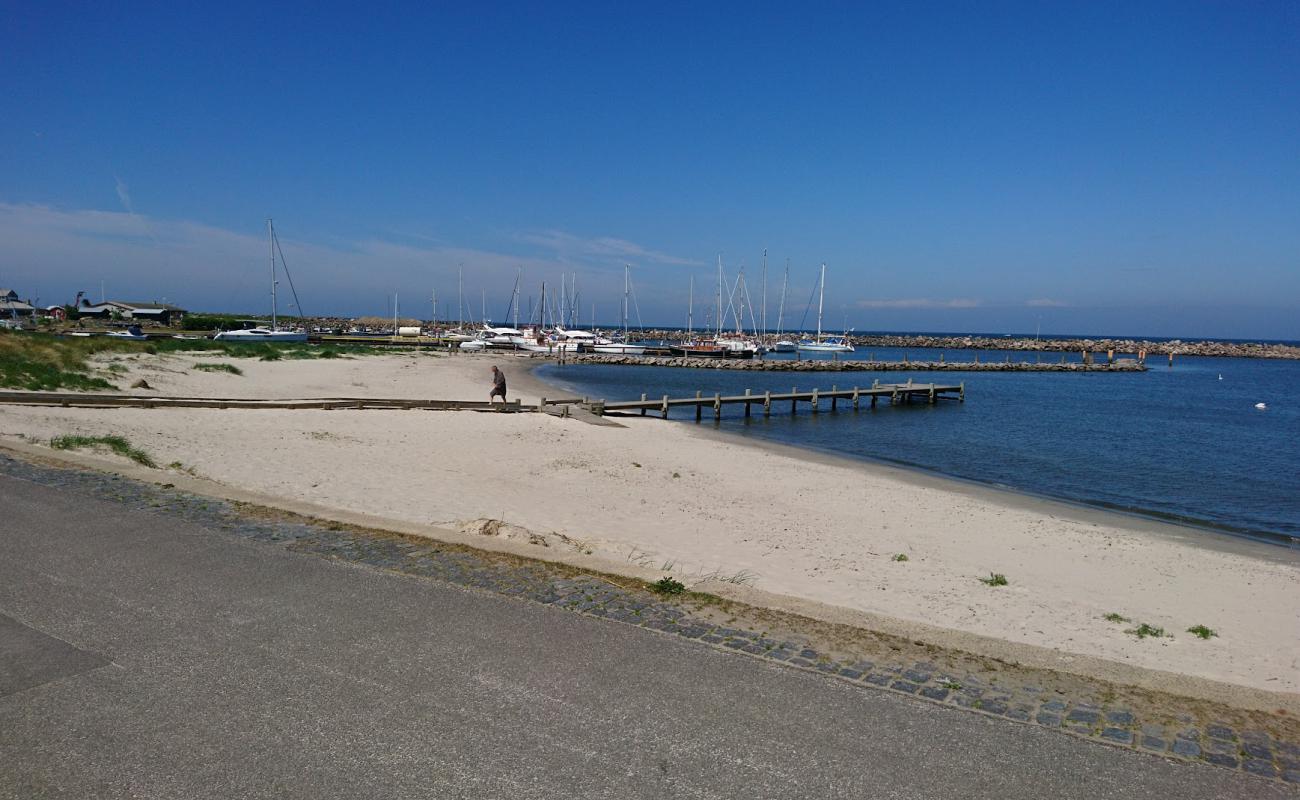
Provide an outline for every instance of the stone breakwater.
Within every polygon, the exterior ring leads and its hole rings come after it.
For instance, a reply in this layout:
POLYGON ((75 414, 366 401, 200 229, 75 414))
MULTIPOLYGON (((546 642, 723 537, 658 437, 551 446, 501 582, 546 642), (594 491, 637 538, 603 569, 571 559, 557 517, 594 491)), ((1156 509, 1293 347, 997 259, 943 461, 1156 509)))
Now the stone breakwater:
MULTIPOLYGON (((795 372, 932 371, 967 372, 1139 372, 1147 370, 1146 366, 1132 359, 1121 359, 1111 364, 994 362, 815 360, 710 359, 675 357, 653 357, 591 354, 577 354, 564 357, 567 363, 672 367, 702 369, 795 372)), ((550 354, 531 354, 535 358, 554 358, 550 354)))
MULTIPOLYGON (((1135 354, 1143 350, 1149 356, 1169 354, 1195 356, 1287 359, 1300 359, 1300 346, 1287 344, 1202 341, 1157 341, 1109 338, 1091 339, 1049 339, 960 336, 900 335, 883 334, 879 335, 850 335, 849 339, 858 348, 927 348, 961 350, 1002 350, 1040 352, 1077 352, 1086 351, 1104 356, 1108 349, 1118 353, 1135 354)), ((645 339, 678 340, 683 335, 680 331, 654 330, 642 332, 645 339)))

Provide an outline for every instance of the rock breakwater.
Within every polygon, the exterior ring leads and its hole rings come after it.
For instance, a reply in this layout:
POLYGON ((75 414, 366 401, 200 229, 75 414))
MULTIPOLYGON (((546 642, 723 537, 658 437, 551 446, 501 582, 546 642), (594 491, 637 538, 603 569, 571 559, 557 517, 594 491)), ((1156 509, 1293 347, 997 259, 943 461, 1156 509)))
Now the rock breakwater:
MULTIPOLYGON (((674 357, 653 357, 589 354, 578 354, 565 356, 566 363, 643 366, 655 366, 702 369, 795 372, 934 371, 961 372, 1138 372, 1147 370, 1146 366, 1132 359, 1120 359, 1112 364, 1101 363, 1088 365, 1073 362, 1065 363, 989 362, 816 360, 712 359, 674 357)), ((549 354, 531 354, 535 358, 553 358, 549 354)))

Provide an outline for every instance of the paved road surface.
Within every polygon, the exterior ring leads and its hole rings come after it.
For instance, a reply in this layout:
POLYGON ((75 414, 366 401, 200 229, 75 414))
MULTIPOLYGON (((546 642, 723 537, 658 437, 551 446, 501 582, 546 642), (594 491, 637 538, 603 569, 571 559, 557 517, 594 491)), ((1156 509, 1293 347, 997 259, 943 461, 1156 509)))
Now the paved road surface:
POLYGON ((1075 739, 1052 731, 915 701, 625 625, 418 578, 345 565, 0 475, 0 797, 590 798, 1084 798, 1294 798, 1285 786, 1205 766, 1180 764, 1075 739))

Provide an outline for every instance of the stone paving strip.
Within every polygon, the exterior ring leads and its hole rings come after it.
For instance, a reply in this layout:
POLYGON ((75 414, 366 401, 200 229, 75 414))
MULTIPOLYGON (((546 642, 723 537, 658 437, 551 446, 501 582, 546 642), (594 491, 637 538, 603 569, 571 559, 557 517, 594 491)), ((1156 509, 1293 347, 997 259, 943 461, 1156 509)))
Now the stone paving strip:
POLYGON ((178 491, 168 484, 154 485, 99 472, 39 465, 0 454, 0 474, 68 490, 189 521, 206 528, 311 554, 456 584, 659 631, 711 646, 830 676, 862 687, 910 695, 922 700, 1054 729, 1098 742, 1182 761, 1198 761, 1300 786, 1300 738, 1296 722, 1286 717, 1231 709, 1206 702, 1120 687, 1047 671, 1038 671, 896 638, 746 606, 694 591, 665 597, 637 579, 592 574, 573 567, 469 548, 422 538, 346 526, 178 491))

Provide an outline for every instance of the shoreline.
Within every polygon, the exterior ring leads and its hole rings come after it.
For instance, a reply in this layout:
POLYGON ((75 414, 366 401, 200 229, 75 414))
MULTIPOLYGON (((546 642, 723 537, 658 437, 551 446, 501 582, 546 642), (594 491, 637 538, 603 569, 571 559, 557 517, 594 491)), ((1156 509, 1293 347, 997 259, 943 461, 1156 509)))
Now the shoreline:
MULTIPOLYGON (((382 526, 441 539, 450 534, 485 547, 510 546, 541 560, 577 559, 585 568, 652 579, 670 575, 702 590, 870 629, 889 629, 956 647, 1081 673, 1163 675, 1152 689, 1185 675, 1187 685, 1233 686, 1300 710, 1300 649, 1277 639, 1294 625, 1300 559, 1285 548, 1070 504, 903 467, 717 431, 636 419, 603 426, 541 414, 393 411, 14 408, 0 408, 0 432, 8 444, 67 461, 41 444, 56 435, 123 435, 169 468, 139 471, 143 479, 262 496, 265 504, 325 517, 388 520, 382 526), (1111 611, 1169 629, 1177 638, 1142 641, 1102 618, 1111 611), (1209 624, 1223 637, 1202 642, 1181 631, 1191 624, 1209 624), (976 581, 993 571, 1006 573, 1011 585, 993 590, 976 581), (910 554, 910 564, 895 564, 894 553, 910 554)), ((526 359, 511 356, 403 354, 325 361, 239 361, 243 376, 193 369, 192 361, 227 361, 226 357, 198 354, 107 358, 123 381, 145 376, 161 396, 311 396, 328 390, 358 396, 484 399, 490 387, 490 365, 504 366, 513 397, 555 393, 526 359)), ((101 465, 126 462, 86 453, 101 465)))
MULTIPOLYGON (((1013 497, 1020 497, 1135 520, 1275 547, 1291 550, 1300 550, 1300 537, 1285 532, 1236 526, 1139 507, 1126 507, 1081 498, 1049 494, 1007 484, 999 484, 947 472, 921 464, 862 454, 851 454, 808 445, 791 444, 720 427, 715 423, 696 423, 693 429, 702 433, 717 434, 759 447, 770 447, 795 457, 805 454, 820 455, 846 466, 866 464, 898 470, 898 476, 913 474, 928 476, 952 486, 969 485, 1013 497)), ((555 363, 545 358, 541 363, 529 365, 528 372, 544 389, 534 390, 542 397, 548 392, 572 393, 576 390, 547 380, 537 372, 555 363)), ((635 415, 612 412, 606 415, 610 420, 635 415)), ((671 423, 689 423, 691 420, 669 419, 671 423)))

